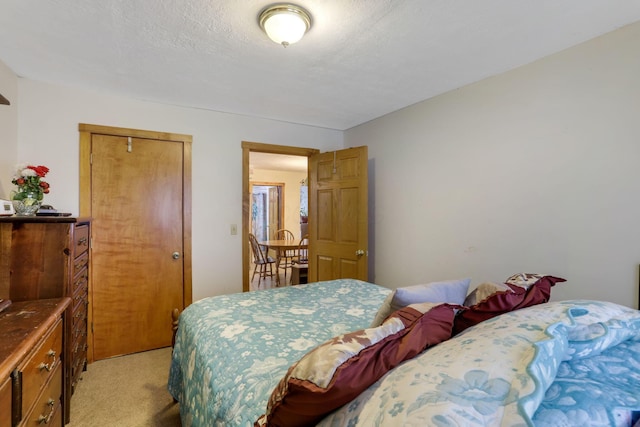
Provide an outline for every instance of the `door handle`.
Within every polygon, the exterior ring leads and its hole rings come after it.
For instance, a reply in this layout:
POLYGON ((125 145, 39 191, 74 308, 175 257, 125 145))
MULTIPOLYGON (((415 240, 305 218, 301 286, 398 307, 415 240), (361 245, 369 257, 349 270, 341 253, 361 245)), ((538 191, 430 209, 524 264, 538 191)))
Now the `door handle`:
POLYGON ((364 255, 365 255, 365 250, 362 250, 360 249, 355 251, 356 256, 360 257, 364 255))
POLYGON ((178 252, 173 252, 172 254, 172 258, 177 260, 178 259, 180 258, 180 253, 178 252))

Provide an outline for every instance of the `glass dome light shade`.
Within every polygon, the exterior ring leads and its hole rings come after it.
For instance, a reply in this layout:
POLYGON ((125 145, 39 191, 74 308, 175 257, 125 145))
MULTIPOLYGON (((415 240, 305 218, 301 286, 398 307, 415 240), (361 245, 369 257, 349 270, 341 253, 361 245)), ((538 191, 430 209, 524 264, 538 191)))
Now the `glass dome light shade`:
POLYGON ((259 19, 260 25, 271 40, 286 47, 291 44, 298 42, 304 35, 311 25, 311 21, 307 12, 297 6, 296 5, 277 5, 268 8, 261 13, 259 19))

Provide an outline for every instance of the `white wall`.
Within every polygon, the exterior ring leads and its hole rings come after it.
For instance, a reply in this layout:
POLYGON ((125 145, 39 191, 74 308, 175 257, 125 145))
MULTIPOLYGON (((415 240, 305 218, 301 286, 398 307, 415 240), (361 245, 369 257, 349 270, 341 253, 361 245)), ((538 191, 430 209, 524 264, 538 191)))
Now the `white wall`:
POLYGON ((371 249, 376 265, 370 280, 393 288, 425 281, 471 276, 472 286, 484 281, 501 281, 516 271, 547 273, 566 278, 569 282, 555 286, 551 298, 600 298, 636 307, 640 256, 640 57, 638 47, 640 24, 635 24, 518 69, 448 93, 346 131, 345 146, 369 145, 371 198, 371 249))
POLYGON ((10 105, 0 105, 0 177, 0 199, 9 199, 12 187, 11 178, 14 173, 17 158, 18 134, 18 78, 13 71, 0 61, 0 93, 10 101, 10 105))
MULTIPOLYGON (((22 161, 44 164, 51 169, 47 179, 51 186, 51 192, 44 200, 59 210, 78 213, 79 184, 78 151, 79 146, 78 123, 86 123, 193 135, 193 206, 193 299, 197 300, 206 296, 242 291, 242 254, 240 229, 237 235, 230 235, 230 224, 241 226, 242 157, 241 141, 316 148, 325 151, 341 148, 343 144, 343 132, 197 109, 183 108, 116 97, 94 92, 48 84, 25 79, 18 79, 20 99, 18 119, 18 158, 22 161)), ((5 173, 0 178, 0 182, 6 186, 11 177, 5 173)))

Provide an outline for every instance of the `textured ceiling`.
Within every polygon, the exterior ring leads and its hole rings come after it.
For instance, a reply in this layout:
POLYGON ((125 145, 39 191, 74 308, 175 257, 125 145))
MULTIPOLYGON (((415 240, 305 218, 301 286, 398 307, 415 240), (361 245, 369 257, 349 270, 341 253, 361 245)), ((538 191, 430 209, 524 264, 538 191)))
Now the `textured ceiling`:
POLYGON ((273 2, 265 0, 1 0, 0 5, 0 60, 23 78, 82 87, 151 101, 248 115, 343 130, 420 101, 535 60, 633 22, 640 21, 640 0, 301 0, 296 2, 310 11, 314 24, 304 39, 286 49, 270 41, 259 28, 256 18, 262 9, 273 2))

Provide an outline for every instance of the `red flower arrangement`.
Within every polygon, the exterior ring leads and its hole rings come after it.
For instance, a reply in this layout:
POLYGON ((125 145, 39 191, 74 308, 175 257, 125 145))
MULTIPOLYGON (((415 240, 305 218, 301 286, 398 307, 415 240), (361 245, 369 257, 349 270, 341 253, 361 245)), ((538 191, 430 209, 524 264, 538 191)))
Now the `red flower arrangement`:
POLYGON ((13 193, 12 200, 23 200, 29 198, 34 198, 40 202, 43 198, 44 194, 48 194, 50 190, 50 185, 45 181, 43 179, 49 171, 47 167, 42 165, 36 166, 25 164, 19 164, 16 168, 16 173, 12 181, 12 183, 18 186, 18 190, 13 193), (28 195, 32 193, 32 197, 28 195))

